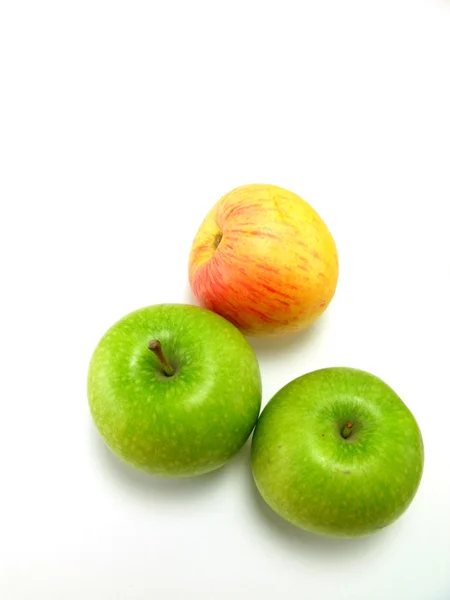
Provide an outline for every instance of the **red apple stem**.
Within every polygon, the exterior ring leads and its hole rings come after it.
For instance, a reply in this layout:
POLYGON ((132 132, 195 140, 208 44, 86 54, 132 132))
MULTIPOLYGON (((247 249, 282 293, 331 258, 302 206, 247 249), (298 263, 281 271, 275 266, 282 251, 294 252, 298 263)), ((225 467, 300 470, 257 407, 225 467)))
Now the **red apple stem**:
POLYGON ((346 439, 351 435, 352 431, 353 424, 352 422, 348 422, 345 426, 341 432, 342 437, 343 437, 346 439))
POLYGON ((164 354, 159 340, 151 340, 148 346, 149 350, 155 354, 159 361, 161 365, 163 371, 165 375, 169 377, 174 375, 174 370, 170 364, 167 360, 164 354))

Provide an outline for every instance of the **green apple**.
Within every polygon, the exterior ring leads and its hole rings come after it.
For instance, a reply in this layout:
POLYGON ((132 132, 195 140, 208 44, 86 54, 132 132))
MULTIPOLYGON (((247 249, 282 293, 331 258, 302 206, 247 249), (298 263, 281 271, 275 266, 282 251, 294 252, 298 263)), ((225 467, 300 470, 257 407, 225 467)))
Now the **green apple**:
POLYGON ((396 393, 383 381, 369 373, 351 368, 327 368, 310 373, 294 380, 281 389, 265 407, 257 424, 252 441, 252 469, 255 482, 262 496, 272 509, 293 524, 312 532, 341 537, 351 537, 368 535, 392 523, 403 513, 411 502, 418 488, 423 470, 424 452, 420 430, 412 414, 396 393))
POLYGON ((244 445, 255 425, 261 405, 261 380, 257 360, 251 346, 237 328, 215 313, 191 305, 163 304, 140 309, 122 318, 101 339, 91 359, 88 376, 88 397, 92 417, 102 437, 111 450, 127 462, 149 473, 170 476, 188 476, 202 474, 222 466, 244 445))

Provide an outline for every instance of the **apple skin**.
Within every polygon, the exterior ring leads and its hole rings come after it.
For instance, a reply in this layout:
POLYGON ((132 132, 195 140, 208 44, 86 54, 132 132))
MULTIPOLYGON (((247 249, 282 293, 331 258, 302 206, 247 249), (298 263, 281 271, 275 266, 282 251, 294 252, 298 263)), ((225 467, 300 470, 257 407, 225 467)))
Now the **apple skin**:
POLYGON ((236 454, 246 441, 255 425, 261 405, 261 381, 259 367, 253 350, 241 332, 223 318, 207 310, 190 305, 164 304, 143 308, 127 315, 109 329, 96 347, 90 363, 88 377, 88 400, 93 419, 102 437, 111 450, 125 461, 151 474, 170 476, 189 476, 202 474, 220 467, 236 454), (159 340, 167 359, 175 369, 174 377, 165 377, 160 363, 148 346, 151 339, 159 340))
POLYGON ((395 521, 409 506, 418 488, 423 471, 424 449, 420 430, 411 412, 393 390, 379 378, 360 370, 338 367, 319 370, 295 379, 280 390, 263 410, 253 436, 251 461, 254 480, 261 495, 273 510, 293 524, 311 532, 341 537, 356 537, 371 534, 395 521), (345 440, 340 433, 349 420, 353 425, 351 435, 345 440))
POLYGON ((296 332, 312 324, 326 309, 334 295, 338 278, 338 260, 335 242, 324 222, 310 205, 294 193, 274 185, 252 184, 234 189, 219 200, 202 223, 192 245, 189 260, 189 281, 194 295, 201 305, 222 315, 250 336, 271 336, 296 332))

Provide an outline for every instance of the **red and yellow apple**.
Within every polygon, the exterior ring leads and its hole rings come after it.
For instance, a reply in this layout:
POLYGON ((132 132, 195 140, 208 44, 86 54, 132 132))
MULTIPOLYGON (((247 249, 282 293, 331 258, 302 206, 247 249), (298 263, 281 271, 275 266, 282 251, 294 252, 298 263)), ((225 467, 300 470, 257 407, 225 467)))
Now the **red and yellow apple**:
POLYGON ((221 198, 206 216, 195 237, 189 257, 189 280, 194 295, 202 305, 226 318, 249 336, 266 336, 292 333, 303 329, 313 323, 326 309, 333 297, 338 280, 338 260, 335 242, 325 223, 310 205, 294 193, 274 185, 252 184, 236 188, 221 198))

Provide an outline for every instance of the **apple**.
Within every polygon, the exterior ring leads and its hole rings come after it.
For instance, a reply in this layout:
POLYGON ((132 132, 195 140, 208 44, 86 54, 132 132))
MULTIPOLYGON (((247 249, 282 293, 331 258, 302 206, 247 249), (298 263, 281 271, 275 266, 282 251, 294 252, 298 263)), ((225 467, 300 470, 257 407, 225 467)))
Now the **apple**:
POLYGON ((271 336, 299 331, 310 325, 325 311, 335 292, 338 276, 338 261, 335 243, 328 228, 314 209, 305 201, 294 193, 273 185, 253 184, 236 188, 221 198, 208 214, 200 227, 192 245, 189 260, 189 281, 194 295, 201 305, 222 315, 250 336, 271 336))
POLYGON ((384 382, 370 373, 350 368, 327 368, 309 373, 290 382, 275 395, 262 412, 253 436, 251 462, 255 483, 263 498, 274 511, 295 525, 312 532, 342 537, 353 537, 371 534, 395 521, 409 506, 419 486, 423 469, 424 453, 421 432, 411 412, 394 391, 384 382))
POLYGON ((88 397, 91 414, 100 434, 110 449, 126 462, 151 474, 171 476, 190 476, 205 473, 221 466, 237 453, 247 440, 257 420, 261 402, 261 381, 259 367, 253 350, 241 332, 225 319, 203 308, 179 304, 161 304, 140 309, 127 315, 110 328, 99 342, 90 361, 88 377, 88 397))

